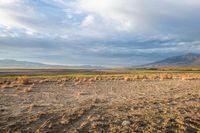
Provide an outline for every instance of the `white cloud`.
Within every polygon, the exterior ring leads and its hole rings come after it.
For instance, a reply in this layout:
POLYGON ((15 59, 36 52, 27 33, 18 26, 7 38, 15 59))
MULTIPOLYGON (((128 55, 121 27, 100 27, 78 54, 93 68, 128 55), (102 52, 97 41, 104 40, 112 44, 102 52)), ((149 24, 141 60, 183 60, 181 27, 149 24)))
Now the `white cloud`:
POLYGON ((23 3, 23 0, 9 0, 5 2, 0 1, 0 25, 4 25, 3 26, 11 29, 14 28, 19 28, 24 29, 27 33, 31 33, 37 32, 37 29, 32 27, 32 21, 36 20, 37 21, 40 19, 38 18, 44 17, 42 14, 34 10, 30 5, 25 5, 27 4, 23 3))
POLYGON ((129 2, 133 3, 129 0, 124 1, 118 0, 100 0, 102 1, 96 0, 80 0, 78 3, 78 8, 82 10, 87 13, 91 14, 96 15, 102 19, 103 19, 104 25, 108 27, 116 29, 121 31, 129 29, 130 30, 134 28, 137 15, 134 16, 133 12, 136 12, 137 9, 132 6, 129 2), (127 6, 124 6, 125 5, 127 6), (132 10, 129 10, 130 9, 132 10))
MULTIPOLYGON (((168 0, 148 0, 150 1, 142 0, 75 0, 77 1, 69 0, 54 0, 50 1, 45 0, 37 1, 11 0, 0 0, 0 24, 9 27, 16 27, 26 29, 27 33, 31 33, 30 35, 35 35, 32 33, 48 34, 60 34, 61 37, 65 34, 84 36, 87 31, 87 37, 94 37, 94 34, 100 34, 105 37, 112 36, 116 36, 116 33, 123 34, 136 35, 140 35, 149 37, 149 35, 154 36, 182 36, 183 32, 185 27, 191 27, 192 32, 194 34, 198 35, 198 31, 194 24, 199 22, 200 18, 195 16, 198 14, 200 3, 198 0, 184 0, 180 1, 168 0)), ((188 35, 192 33, 189 33, 183 33, 186 34, 185 36, 192 37, 195 35, 188 35)))
POLYGON ((94 24, 95 19, 94 18, 93 16, 89 15, 87 16, 86 16, 81 25, 84 27, 90 26, 90 25, 94 24))
MULTIPOLYGON (((126 32, 140 34, 149 34, 153 35, 155 34, 172 35, 182 34, 185 29, 183 27, 193 26, 193 23, 198 23, 200 20, 200 18, 196 17, 197 13, 200 9, 200 2, 197 0, 181 0, 176 1, 172 0, 148 0, 150 1, 142 0, 85 0, 78 0, 77 8, 88 14, 93 15, 101 20, 103 27, 105 27, 105 30, 116 30, 120 32, 126 32)), ((194 32, 198 32, 195 27, 190 29, 194 32)))
POLYGON ((6 5, 11 4, 22 1, 20 0, 0 0, 0 5, 6 5))
POLYGON ((200 26, 200 18, 199 14, 200 10, 200 0, 0 0, 0 48, 2 49, 2 43, 6 42, 8 45, 4 51, 8 50, 16 44, 18 48, 18 43, 23 44, 19 49, 25 46, 29 47, 31 43, 39 47, 38 44, 47 44, 44 49, 53 51, 57 48, 59 44, 62 44, 61 48, 63 51, 63 55, 66 53, 77 55, 77 61, 87 52, 87 57, 82 58, 100 58, 104 61, 103 57, 108 59, 119 58, 123 60, 130 60, 134 56, 135 52, 139 55, 144 52, 159 55, 170 52, 177 52, 181 53, 188 50, 194 52, 199 50, 200 26), (19 38, 23 38, 27 40, 26 42, 22 42, 19 38), (73 48, 69 49, 69 45, 74 45, 73 48), (50 48, 50 44, 56 47, 50 48), (2 41, 2 37, 7 40, 2 41), (73 54, 75 50, 77 53, 73 54), (29 38, 35 38, 32 40, 29 38), (57 40, 53 42, 52 40, 57 40))

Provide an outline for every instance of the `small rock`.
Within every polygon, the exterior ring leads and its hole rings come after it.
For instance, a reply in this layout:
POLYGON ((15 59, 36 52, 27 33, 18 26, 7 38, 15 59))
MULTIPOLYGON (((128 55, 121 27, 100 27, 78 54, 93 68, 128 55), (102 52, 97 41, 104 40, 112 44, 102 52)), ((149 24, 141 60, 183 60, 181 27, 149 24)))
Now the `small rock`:
POLYGON ((75 81, 74 85, 78 85, 82 82, 80 81, 76 82, 75 81))
POLYGON ((132 123, 130 121, 126 120, 122 122, 122 126, 128 126, 132 123))
POLYGON ((101 101, 101 100, 97 98, 92 101, 97 104, 102 102, 101 101))
POLYGON ((68 120, 61 120, 60 123, 63 124, 67 124, 68 122, 68 120))
POLYGON ((65 86, 65 84, 61 84, 58 86, 63 87, 65 86))
POLYGON ((24 88, 24 92, 32 92, 32 88, 30 87, 25 89, 24 88))
POLYGON ((89 95, 89 93, 87 92, 78 92, 79 97, 81 95, 89 95))
POLYGON ((17 87, 16 90, 20 90, 20 87, 17 87))

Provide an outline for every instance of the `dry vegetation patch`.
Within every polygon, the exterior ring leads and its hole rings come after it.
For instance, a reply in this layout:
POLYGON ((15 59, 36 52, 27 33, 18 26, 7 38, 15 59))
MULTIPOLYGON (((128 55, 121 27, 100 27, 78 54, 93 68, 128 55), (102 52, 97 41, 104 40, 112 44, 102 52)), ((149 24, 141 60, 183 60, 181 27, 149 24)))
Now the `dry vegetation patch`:
POLYGON ((31 84, 30 79, 27 77, 19 77, 16 79, 16 83, 19 84, 27 85, 31 84))
POLYGON ((141 73, 137 74, 110 75, 78 76, 67 76, 52 78, 40 78, 31 79, 27 77, 21 77, 12 80, 8 79, 1 79, 0 86, 10 86, 9 89, 1 89, 6 91, 0 91, 0 132, 27 132, 31 133, 38 132, 56 132, 60 133, 65 132, 89 133, 98 132, 105 133, 109 132, 113 133, 120 132, 125 132, 129 133, 136 132, 178 132, 198 133, 200 130, 200 75, 196 74, 164 73, 154 73, 152 74, 141 73), (16 88, 23 91, 17 91, 16 88))

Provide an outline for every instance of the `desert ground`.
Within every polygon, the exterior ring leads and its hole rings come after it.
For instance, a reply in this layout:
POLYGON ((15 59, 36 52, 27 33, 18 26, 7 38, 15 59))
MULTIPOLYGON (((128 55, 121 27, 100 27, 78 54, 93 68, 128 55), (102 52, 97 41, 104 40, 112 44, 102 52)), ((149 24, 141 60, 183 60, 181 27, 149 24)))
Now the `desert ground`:
POLYGON ((15 77, 18 73, 14 73, 15 76, 9 76, 10 72, 6 73, 2 70, 2 77, 0 79, 0 132, 5 133, 63 133, 121 133, 132 133, 137 132, 146 133, 160 133, 164 132, 169 133, 179 133, 183 132, 190 133, 196 133, 200 132, 200 73, 156 73, 146 74, 142 73, 138 74, 126 74, 115 73, 104 75, 99 73, 95 75, 77 75, 73 76, 69 75, 55 76, 42 76, 38 77, 30 76, 21 76, 15 77))

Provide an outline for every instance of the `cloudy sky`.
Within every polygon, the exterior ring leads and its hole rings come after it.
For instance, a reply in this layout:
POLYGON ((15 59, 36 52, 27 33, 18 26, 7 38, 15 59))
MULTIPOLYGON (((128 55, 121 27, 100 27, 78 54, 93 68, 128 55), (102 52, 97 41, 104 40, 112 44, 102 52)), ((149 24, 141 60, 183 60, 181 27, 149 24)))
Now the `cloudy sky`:
POLYGON ((200 53, 200 0, 0 0, 0 59, 12 59, 47 63, 54 64, 79 65, 83 65, 87 64, 94 65, 101 65, 119 67, 123 66, 138 65, 159 60, 170 56, 193 52, 194 53, 200 53))

